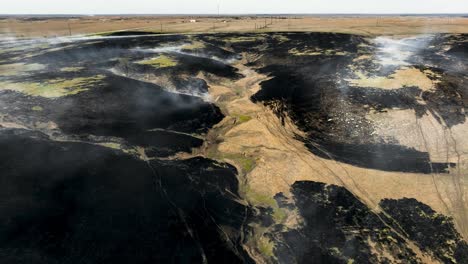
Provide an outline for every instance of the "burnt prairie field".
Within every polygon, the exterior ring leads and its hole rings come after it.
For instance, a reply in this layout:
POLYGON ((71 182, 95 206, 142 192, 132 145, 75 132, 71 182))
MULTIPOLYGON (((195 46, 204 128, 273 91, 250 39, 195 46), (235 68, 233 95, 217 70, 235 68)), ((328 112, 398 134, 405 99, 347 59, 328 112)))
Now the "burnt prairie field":
POLYGON ((274 33, 158 34, 124 31, 92 36, 25 39, 4 38, 0 45, 0 263, 407 263, 468 263, 468 125, 466 121, 468 102, 468 34, 440 34, 397 37, 378 37, 333 33, 274 33))

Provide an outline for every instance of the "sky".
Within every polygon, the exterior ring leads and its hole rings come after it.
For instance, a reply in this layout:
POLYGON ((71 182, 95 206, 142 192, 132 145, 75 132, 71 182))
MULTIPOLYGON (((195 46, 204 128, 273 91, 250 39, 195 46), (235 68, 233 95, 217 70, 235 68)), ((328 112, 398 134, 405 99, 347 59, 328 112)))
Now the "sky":
POLYGON ((384 0, 380 1, 374 0, 65 0, 0 0, 1 7, 0 14, 217 14, 219 5, 221 14, 284 14, 326 13, 381 14, 410 13, 414 14, 421 13, 425 14, 432 13, 468 13, 468 0, 384 0))

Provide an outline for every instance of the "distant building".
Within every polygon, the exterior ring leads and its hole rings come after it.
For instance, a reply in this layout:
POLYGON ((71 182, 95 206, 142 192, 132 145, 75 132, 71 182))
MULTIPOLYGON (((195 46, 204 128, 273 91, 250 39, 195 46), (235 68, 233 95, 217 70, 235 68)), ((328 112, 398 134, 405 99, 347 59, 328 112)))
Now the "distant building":
POLYGON ((188 22, 192 23, 196 23, 198 21, 196 19, 192 19, 188 22))

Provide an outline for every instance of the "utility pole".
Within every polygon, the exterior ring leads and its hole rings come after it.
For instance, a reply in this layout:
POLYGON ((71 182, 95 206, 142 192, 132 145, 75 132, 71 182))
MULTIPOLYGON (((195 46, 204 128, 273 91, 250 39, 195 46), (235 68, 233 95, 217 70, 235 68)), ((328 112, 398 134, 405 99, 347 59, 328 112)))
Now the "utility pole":
POLYGON ((220 17, 220 0, 218 0, 217 8, 218 18, 216 18, 213 25, 215 26, 213 26, 214 28, 214 32, 216 29, 215 24, 217 19, 218 21, 220 17))
POLYGON ((73 35, 72 34, 71 27, 69 22, 67 22, 69 32, 69 36, 73 35))

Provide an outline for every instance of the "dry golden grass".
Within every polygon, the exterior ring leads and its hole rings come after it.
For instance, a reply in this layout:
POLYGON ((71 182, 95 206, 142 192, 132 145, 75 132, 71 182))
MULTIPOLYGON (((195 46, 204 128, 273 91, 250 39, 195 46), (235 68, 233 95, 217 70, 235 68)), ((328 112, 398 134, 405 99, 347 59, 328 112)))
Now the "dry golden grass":
POLYGON ((38 83, 40 82, 20 82, 0 81, 1 90, 10 90, 15 91, 29 95, 34 96, 39 96, 49 98, 55 98, 69 95, 73 95, 82 92, 87 91, 89 87, 97 86, 104 77, 103 75, 94 75, 96 76, 84 77, 80 77, 72 79, 64 79, 60 78, 56 79, 52 79, 46 82, 38 83))
MULTIPOLYGON (((303 143, 295 138, 295 134, 302 135, 292 122, 286 119, 285 126, 269 108, 252 102, 248 98, 260 88, 259 83, 268 77, 257 73, 242 64, 236 66, 245 77, 237 82, 222 84, 210 84, 210 93, 227 117, 215 127, 214 133, 221 143, 216 146, 218 157, 238 155, 244 157, 249 157, 255 160, 255 166, 241 177, 240 191, 246 200, 254 204, 271 206, 278 215, 277 219, 287 225, 295 226, 296 222, 291 222, 281 216, 285 212, 276 212, 273 196, 280 192, 289 197, 290 187, 294 182, 302 180, 316 181, 345 187, 358 197, 372 209, 379 211, 379 201, 384 198, 399 199, 405 197, 414 198, 430 206, 436 211, 453 216, 460 232, 467 237, 465 210, 459 210, 460 203, 466 199, 462 191, 453 191, 466 187, 466 183, 456 180, 461 173, 447 175, 392 172, 363 168, 322 158, 310 153, 303 143), (235 121, 240 114, 251 117, 247 122, 235 121), (240 89, 240 93, 235 92, 240 89)), ((392 130, 388 132, 407 146, 419 148, 413 141, 423 136, 414 134, 418 129, 411 127, 410 131, 400 131, 392 130), (405 138, 405 136, 414 135, 415 137, 405 138)), ((375 116, 377 124, 382 123, 382 129, 390 130, 385 124, 394 122, 402 124, 402 120, 390 118, 384 125, 384 119, 375 116)), ((424 137, 430 137, 430 126, 424 122, 423 129, 424 137)), ((235 159, 224 160, 230 162, 243 171, 242 164, 235 159)), ((453 130, 454 139, 461 139, 464 130, 462 128, 457 135, 453 130)), ((415 114, 405 116, 415 123, 415 114)), ((422 149, 433 154, 431 149, 422 149)), ((458 144, 459 148, 465 149, 463 145, 458 144)), ((432 147, 431 143, 425 147, 432 147)), ((382 136, 388 135, 382 132, 382 136)))
POLYGON ((0 21, 0 34, 15 35, 19 37, 44 37, 89 34, 122 30, 134 30, 169 33, 220 32, 254 32, 289 31, 340 32, 367 35, 405 35, 431 33, 468 33, 468 18, 458 17, 425 17, 407 16, 361 17, 317 16, 272 18, 258 17, 198 17, 196 23, 189 23, 190 17, 180 17, 156 16, 142 17, 96 16, 69 19, 65 18, 58 18, 39 21, 30 21, 10 18, 0 21))
POLYGON ((401 88, 406 87, 416 86, 425 91, 432 89, 434 85, 434 82, 426 76, 423 72, 418 69, 405 67, 397 70, 392 74, 388 76, 378 76, 370 77, 361 72, 354 72, 357 78, 353 79, 345 79, 353 86, 368 87, 372 88, 391 89, 397 89, 401 88))

